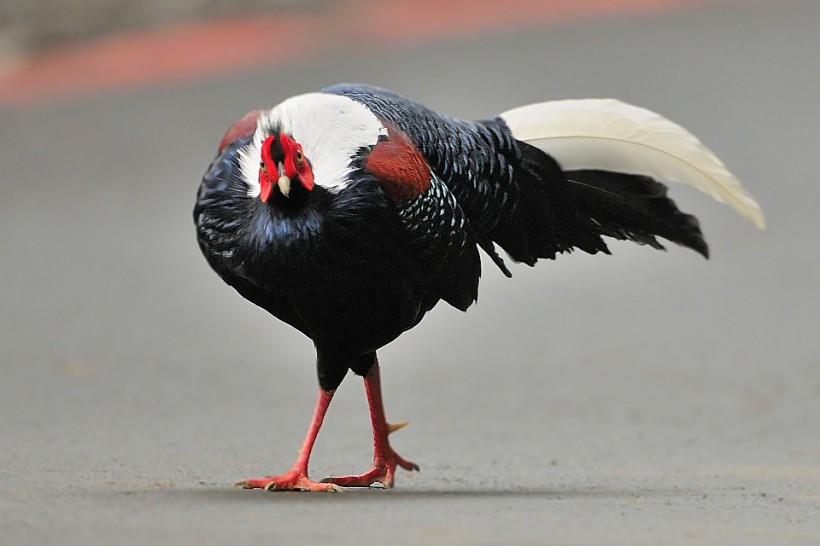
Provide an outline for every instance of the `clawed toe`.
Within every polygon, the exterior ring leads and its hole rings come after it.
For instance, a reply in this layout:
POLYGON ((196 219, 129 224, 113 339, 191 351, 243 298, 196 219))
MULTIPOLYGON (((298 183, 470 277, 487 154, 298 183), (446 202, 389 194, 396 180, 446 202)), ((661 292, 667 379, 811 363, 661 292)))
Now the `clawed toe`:
POLYGON ((388 489, 393 487, 394 482, 395 470, 397 466, 409 471, 419 471, 419 466, 414 463, 407 461, 394 453, 388 460, 377 461, 371 469, 363 474, 343 476, 333 476, 322 479, 321 483, 330 483, 345 487, 370 487, 376 484, 379 484, 388 489))
POLYGON ((299 475, 286 474, 279 476, 269 476, 262 478, 249 479, 236 482, 235 487, 241 487, 245 489, 263 489, 269 491, 279 491, 338 492, 342 490, 339 486, 333 483, 321 482, 316 482, 310 479, 305 475, 299 475))

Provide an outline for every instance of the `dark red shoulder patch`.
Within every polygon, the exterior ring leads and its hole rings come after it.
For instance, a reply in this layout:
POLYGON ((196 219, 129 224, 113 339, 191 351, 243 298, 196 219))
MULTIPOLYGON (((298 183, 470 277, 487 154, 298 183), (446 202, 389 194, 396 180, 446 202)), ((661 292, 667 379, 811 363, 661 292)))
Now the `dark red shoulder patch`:
POLYGON ((227 131, 220 142, 218 149, 219 153, 226 147, 237 139, 250 136, 255 132, 258 119, 264 111, 261 110, 253 110, 234 122, 227 131))
POLYGON ((383 188, 393 202, 400 203, 416 197, 426 191, 430 186, 430 169, 422 155, 405 134, 393 125, 387 122, 383 122, 388 132, 388 139, 379 141, 367 157, 366 166, 376 177, 383 188))

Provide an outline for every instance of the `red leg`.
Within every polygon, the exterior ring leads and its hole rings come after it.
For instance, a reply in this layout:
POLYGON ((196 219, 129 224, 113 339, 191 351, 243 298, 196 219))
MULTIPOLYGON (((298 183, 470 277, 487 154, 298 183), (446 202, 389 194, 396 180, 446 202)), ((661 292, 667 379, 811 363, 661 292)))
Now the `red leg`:
POLYGON ((327 391, 320 389, 314 414, 305 438, 294 465, 284 474, 240 481, 236 485, 248 489, 261 488, 269 490, 333 491, 338 491, 339 487, 331 483, 321 483, 310 480, 307 475, 309 459, 312 449, 326 413, 334 394, 335 390, 327 391))
POLYGON ((383 405, 380 380, 380 370, 378 360, 374 359, 374 363, 364 380, 364 385, 370 411, 373 431, 374 451, 373 468, 364 474, 324 478, 323 482, 342 486, 359 487, 368 487, 375 483, 380 483, 386 488, 393 488, 395 470, 397 466, 409 471, 420 469, 417 465, 402 458, 390 446, 388 438, 389 434, 407 425, 407 423, 389 424, 386 420, 383 405))

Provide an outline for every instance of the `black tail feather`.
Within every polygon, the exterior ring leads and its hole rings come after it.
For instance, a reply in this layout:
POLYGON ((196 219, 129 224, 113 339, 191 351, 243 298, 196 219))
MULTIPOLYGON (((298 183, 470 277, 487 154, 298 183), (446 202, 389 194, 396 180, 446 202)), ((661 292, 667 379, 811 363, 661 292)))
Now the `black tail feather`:
POLYGON ((665 249, 655 237, 661 237, 694 250, 708 258, 708 248, 695 217, 680 211, 672 200, 668 198, 666 186, 648 177, 600 170, 585 170, 563 171, 553 159, 542 151, 521 142, 523 171, 516 175, 520 190, 519 204, 514 213, 503 219, 489 235, 515 260, 532 265, 540 258, 553 259, 558 252, 570 252, 574 247, 592 254, 599 252, 610 253, 602 236, 631 241, 658 249, 665 249))
POLYGON ((511 278, 512 274, 507 267, 503 259, 498 254, 492 240, 488 239, 482 239, 478 241, 479 245, 502 272, 506 277, 511 278))
POLYGON ((588 222, 590 228, 603 235, 623 240, 629 240, 663 250, 663 246, 657 241, 656 235, 691 249, 708 258, 708 247, 702 235, 697 218, 679 210, 673 200, 667 198, 667 187, 650 177, 596 170, 565 171, 566 180, 571 184, 573 196, 580 207, 577 222, 588 222))

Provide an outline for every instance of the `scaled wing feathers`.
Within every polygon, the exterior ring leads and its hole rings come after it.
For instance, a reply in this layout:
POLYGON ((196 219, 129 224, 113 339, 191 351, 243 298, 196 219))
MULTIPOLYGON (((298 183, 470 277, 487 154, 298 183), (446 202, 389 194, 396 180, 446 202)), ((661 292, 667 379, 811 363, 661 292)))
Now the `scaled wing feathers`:
POLYGON ((500 114, 515 137, 541 149, 555 158, 565 170, 596 169, 646 175, 661 181, 673 181, 689 185, 728 205, 763 229, 765 225, 761 208, 751 195, 747 193, 723 163, 693 135, 682 127, 653 112, 612 99, 585 99, 552 101, 520 107, 500 114))

